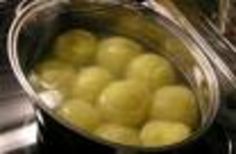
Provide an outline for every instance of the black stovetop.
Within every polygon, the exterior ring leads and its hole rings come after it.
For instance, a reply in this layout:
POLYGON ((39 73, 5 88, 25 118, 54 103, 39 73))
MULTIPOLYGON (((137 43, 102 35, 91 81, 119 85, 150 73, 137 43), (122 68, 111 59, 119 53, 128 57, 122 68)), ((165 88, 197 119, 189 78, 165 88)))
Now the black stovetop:
MULTIPOLYGON (((7 58, 6 51, 6 36, 9 25, 11 21, 14 16, 14 8, 19 1, 20 0, 14 0, 2 1, 0 0, 0 153, 19 154, 30 154, 53 153, 57 153, 54 151, 52 152, 51 149, 47 149, 47 145, 44 145, 44 142, 39 142, 37 138, 38 134, 39 134, 37 124, 34 117, 34 111, 32 106, 25 93, 21 89, 14 77, 10 69, 7 58)), ((171 153, 173 154, 236 154, 236 132, 236 109, 234 105, 227 105, 227 103, 223 103, 215 123, 203 137, 193 146, 187 148, 183 151, 177 151, 171 153)))

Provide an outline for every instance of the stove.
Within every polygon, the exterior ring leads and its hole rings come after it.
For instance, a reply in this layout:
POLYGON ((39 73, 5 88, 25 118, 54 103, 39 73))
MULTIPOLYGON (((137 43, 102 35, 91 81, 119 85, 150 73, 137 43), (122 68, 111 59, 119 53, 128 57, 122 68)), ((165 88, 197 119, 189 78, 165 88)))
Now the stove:
MULTIPOLYGON (((5 43, 6 41, 6 36, 8 28, 14 14, 14 9, 19 0, 14 0, 6 1, 0 0, 0 154, 29 154, 62 153, 62 151, 56 151, 59 149, 50 149, 43 140, 40 140, 40 134, 35 116, 35 111, 30 101, 25 93, 24 93, 14 77, 7 60, 5 43)), ((197 142, 183 150, 178 150, 171 153, 172 154, 236 154, 236 105, 232 105, 232 99, 229 101, 223 102, 218 116, 215 123, 197 142)))

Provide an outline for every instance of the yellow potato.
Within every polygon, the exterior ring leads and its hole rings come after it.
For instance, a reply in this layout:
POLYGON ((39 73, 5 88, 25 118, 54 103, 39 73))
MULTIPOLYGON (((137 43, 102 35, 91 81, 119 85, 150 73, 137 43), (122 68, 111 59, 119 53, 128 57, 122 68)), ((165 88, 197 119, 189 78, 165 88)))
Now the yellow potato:
POLYGON ((81 128, 90 132, 97 128, 101 122, 99 114, 96 109, 94 109, 92 105, 87 102, 82 101, 74 99, 64 103, 57 109, 57 113, 73 125, 79 128, 81 128))
POLYGON ((142 82, 146 83, 148 87, 152 90, 154 90, 162 87, 163 86, 168 85, 174 83, 175 79, 175 72, 170 63, 165 59, 164 58, 154 54, 146 54, 139 56, 132 61, 129 65, 127 71, 127 77, 140 80, 142 82))
POLYGON ((187 125, 180 123, 176 122, 160 121, 150 121, 152 122, 148 122, 143 128, 140 134, 140 138, 143 145, 147 147, 156 147, 174 144, 182 141, 187 138, 191 135, 191 130, 187 125))
POLYGON ((42 85, 42 87, 49 89, 55 89, 60 91, 64 94, 66 95, 67 94, 71 91, 68 90, 71 89, 71 85, 75 77, 75 73, 74 69, 65 63, 56 59, 53 59, 42 62, 41 64, 39 64, 35 70, 38 82, 42 85))
POLYGON ((100 67, 94 66, 92 67, 84 68, 78 75, 76 80, 75 81, 73 89, 73 96, 78 97, 78 98, 86 101, 92 103, 94 103, 101 92, 113 79, 113 77, 109 72, 102 68, 100 67))
POLYGON ((139 54, 140 54, 142 50, 142 46, 130 39, 122 37, 110 37, 112 38, 105 39, 100 43, 98 49, 98 53, 97 60, 99 64, 103 67, 107 69, 114 74, 118 76, 121 76, 125 70, 126 67, 129 62, 135 57, 139 54))
POLYGON ((63 103, 64 99, 63 94, 56 90, 45 90, 40 92, 39 91, 38 95, 43 102, 45 106, 46 105, 49 109, 54 109, 61 105, 63 103))
POLYGON ((95 55, 96 57, 97 43, 97 39, 89 32, 84 30, 76 29, 75 30, 71 30, 63 34, 57 38, 55 42, 54 49, 55 55, 56 55, 61 59, 71 63, 79 65, 88 64, 92 63, 94 60, 95 55))
POLYGON ((36 74, 35 70, 34 70, 30 72, 27 77, 29 81, 35 90, 39 91, 44 90, 45 90, 45 87, 43 86, 44 82, 43 84, 42 82, 39 78, 38 74, 36 74))
POLYGON ((128 145, 140 145, 139 132, 135 129, 120 125, 114 124, 105 124, 101 126, 95 131, 95 135, 109 141, 116 143, 128 145))
POLYGON ((151 117, 155 119, 166 120, 177 121, 182 122, 194 128, 197 125, 199 116, 198 111, 198 106, 196 103, 195 97, 192 91, 186 87, 182 86, 166 86, 156 92, 154 98, 153 103, 151 109, 151 117))
POLYGON ((150 101, 149 100, 150 98, 148 89, 140 83, 135 81, 127 80, 123 81, 121 81, 112 83, 101 93, 97 106, 100 111, 102 116, 106 119, 112 122, 116 123, 130 126, 134 126, 139 125, 145 120, 150 101))

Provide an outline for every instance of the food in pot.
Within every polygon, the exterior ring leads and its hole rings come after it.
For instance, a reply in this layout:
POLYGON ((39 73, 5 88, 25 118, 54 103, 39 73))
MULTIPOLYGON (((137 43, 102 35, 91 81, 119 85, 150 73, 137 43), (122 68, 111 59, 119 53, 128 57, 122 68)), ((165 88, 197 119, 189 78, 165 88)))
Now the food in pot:
POLYGON ((114 74, 118 76, 122 76, 127 65, 131 60, 142 52, 142 46, 134 41, 130 39, 123 37, 110 37, 112 38, 108 38, 101 41, 98 48, 98 53, 97 60, 100 65, 107 69, 114 74))
MULTIPOLYGON (((45 59, 34 68, 32 79, 39 78, 40 83, 33 82, 37 88, 41 83, 46 93, 46 99, 52 97, 49 97, 51 89, 55 95, 54 90, 62 92, 59 103, 52 103, 50 98, 49 104, 45 103, 50 108, 54 108, 56 113, 65 121, 79 129, 82 129, 109 141, 120 144, 128 145, 157 147, 167 145, 174 144, 183 140, 190 136, 192 132, 197 126, 200 118, 195 96, 186 83, 180 80, 177 76, 176 71, 169 61, 157 53, 149 52, 150 50, 142 44, 122 36, 113 36, 95 35, 87 31, 76 29, 64 33, 55 40, 53 56, 45 59)), ((45 94, 41 89, 40 93, 45 94)))
POLYGON ((191 135, 191 128, 184 124, 179 122, 167 121, 163 121, 159 120, 161 121, 151 121, 146 123, 142 129, 140 134, 140 138, 143 145, 147 147, 152 147, 163 146, 172 144, 177 143, 185 139, 191 135))
POLYGON ((40 84, 42 88, 58 90, 64 94, 68 94, 68 89, 70 89, 71 85, 71 83, 67 81, 73 81, 75 77, 75 71, 71 66, 64 62, 57 59, 50 59, 50 58, 40 63, 36 68, 32 74, 32 76, 36 76, 36 79, 40 84))
POLYGON ((101 94, 98 101, 98 105, 97 106, 100 111, 102 116, 107 120, 113 122, 129 126, 136 126, 141 124, 145 120, 150 103, 150 95, 148 89, 142 84, 136 81, 132 80, 123 80, 125 81, 121 81, 115 82, 109 85, 101 94))
POLYGON ((75 100, 69 100, 65 102, 61 105, 57 111, 58 114, 74 125, 79 128, 81 128, 87 131, 91 131, 96 129, 99 125, 101 121, 100 116, 98 112, 90 103, 82 101, 78 99, 73 99, 75 100))
POLYGON ((124 126, 117 124, 108 124, 110 123, 102 125, 95 131, 95 135, 109 141, 122 144, 129 145, 140 145, 139 133, 138 130, 130 127, 124 126))
POLYGON ((163 87, 163 86, 173 84, 175 80, 175 73, 173 68, 169 62, 165 59, 162 57, 155 54, 143 54, 133 60, 129 65, 127 71, 127 77, 129 78, 141 80, 139 81, 142 82, 146 83, 148 87, 152 90, 154 90, 163 87))
POLYGON ((97 45, 97 40, 95 36, 91 33, 87 31, 83 30, 75 29, 76 30, 71 30, 61 35, 56 39, 54 47, 54 51, 55 55, 59 57, 61 59, 66 61, 67 62, 71 63, 71 62, 79 66, 84 64, 88 64, 94 61, 97 45))
POLYGON ((100 94, 103 89, 113 80, 113 75, 111 74, 106 70, 100 67, 96 66, 91 66, 93 67, 84 68, 78 73, 77 77, 74 81, 73 91, 72 93, 73 97, 77 97, 88 102, 93 103, 97 100, 97 98, 100 94))
POLYGON ((175 85, 171 86, 166 86, 156 91, 151 109, 151 116, 153 119, 162 120, 177 121, 182 122, 192 127, 193 128, 197 126, 198 118, 198 107, 196 103, 195 97, 192 91, 188 88, 184 86, 180 86, 175 85))

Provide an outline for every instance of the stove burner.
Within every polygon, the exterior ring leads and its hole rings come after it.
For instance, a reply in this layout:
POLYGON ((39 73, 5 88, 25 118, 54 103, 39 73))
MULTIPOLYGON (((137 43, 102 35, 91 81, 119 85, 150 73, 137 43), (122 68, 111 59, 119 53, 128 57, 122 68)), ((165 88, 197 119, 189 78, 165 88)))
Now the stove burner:
MULTIPOLYGON (((233 154, 232 143, 232 141, 229 135, 226 131, 222 126, 218 124, 214 124, 206 134, 202 137, 195 143, 180 150, 176 150, 171 152, 167 152, 155 153, 156 152, 148 153, 141 153, 143 152, 136 153, 139 154, 233 154)), ((78 150, 77 152, 66 149, 66 144, 65 147, 59 146, 55 144, 56 145, 48 145, 43 142, 42 142, 37 145, 38 153, 36 154, 47 153, 61 153, 63 150, 63 153, 69 153, 71 154, 78 153, 78 150)), ((124 154, 121 152, 116 152, 119 154, 124 154)), ((92 150, 91 152, 95 153, 97 152, 92 150)), ((49 140, 45 142, 49 143, 49 140)), ((85 147, 81 147, 82 150, 85 147)), ((67 146, 69 147, 72 145, 67 146)), ((106 154, 106 151, 105 153, 102 154, 106 154)), ((128 153, 123 153, 126 154, 128 153)))
POLYGON ((232 147, 232 141, 229 135, 226 131, 222 126, 218 124, 214 124, 210 130, 205 134, 203 138, 202 138, 195 144, 187 149, 188 150, 175 153, 176 154, 233 154, 232 147))

